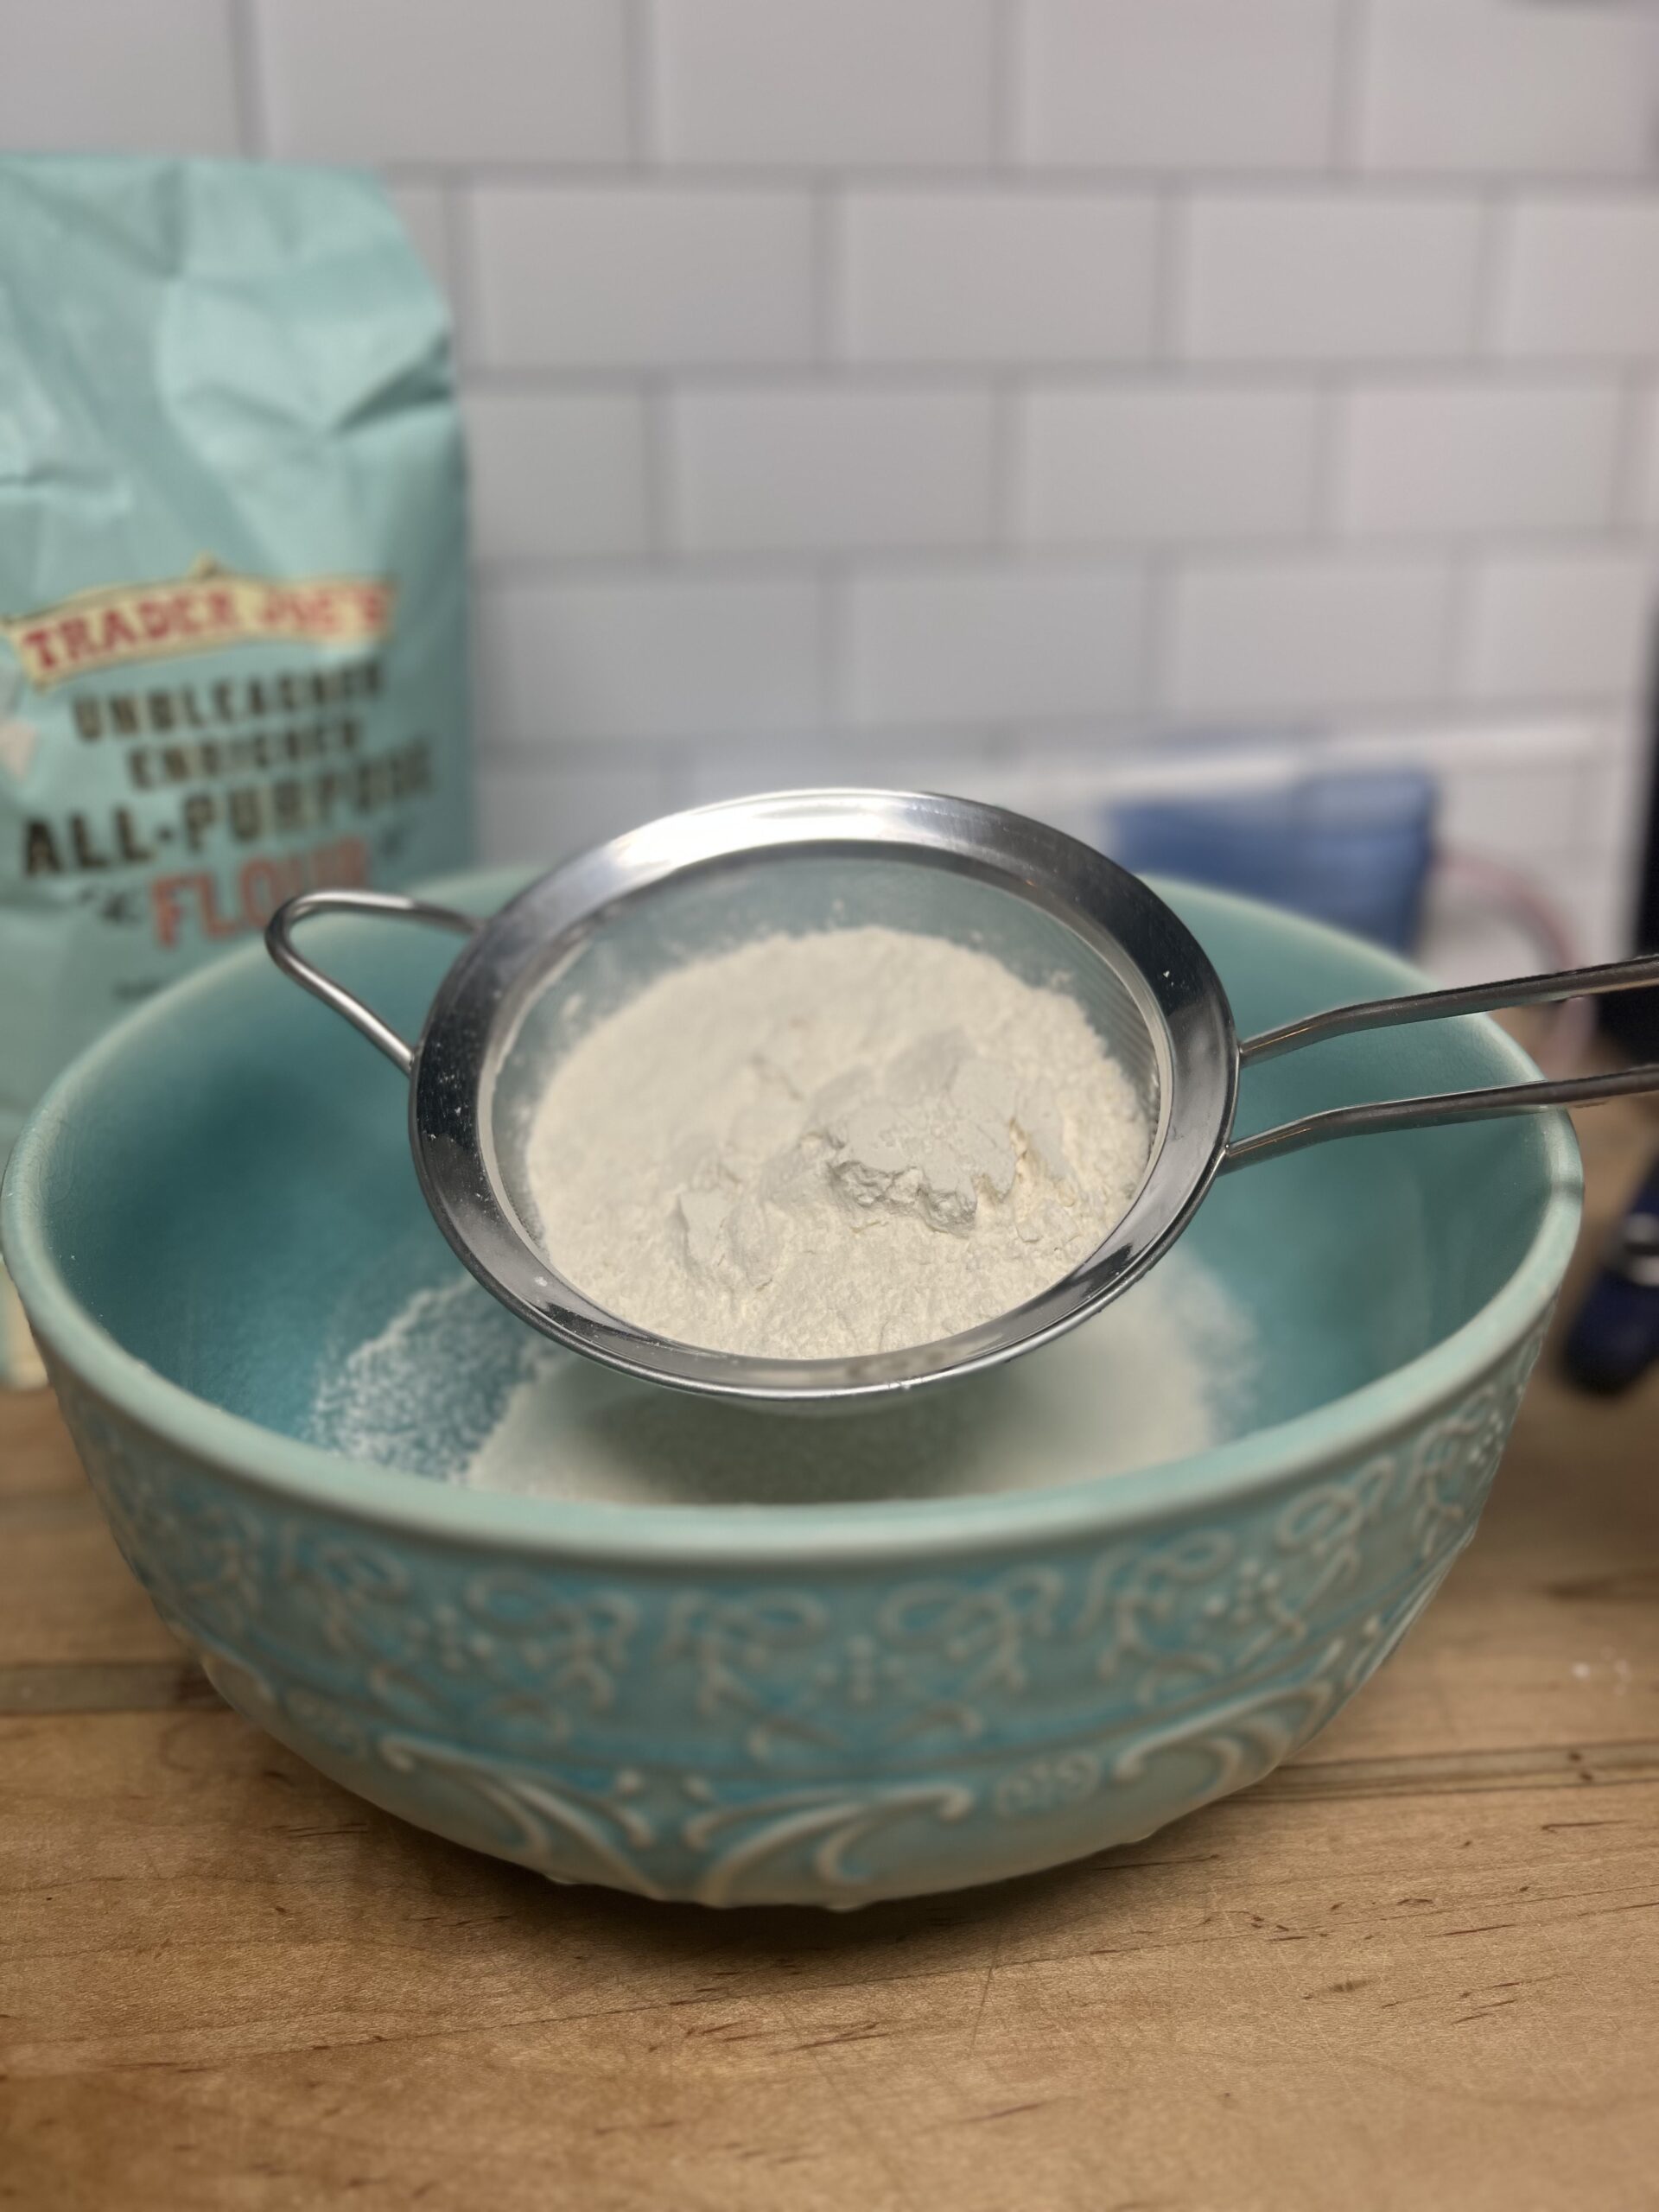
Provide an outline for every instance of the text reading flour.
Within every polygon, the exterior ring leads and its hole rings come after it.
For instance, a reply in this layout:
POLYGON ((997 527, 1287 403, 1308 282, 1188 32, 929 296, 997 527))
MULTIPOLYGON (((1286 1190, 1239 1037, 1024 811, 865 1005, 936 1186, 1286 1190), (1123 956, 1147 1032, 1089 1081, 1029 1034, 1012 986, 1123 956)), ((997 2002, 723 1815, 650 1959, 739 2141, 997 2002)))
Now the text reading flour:
POLYGON ((525 1166, 550 1257, 588 1296, 627 1321, 681 1341, 756 1356, 806 1359, 853 1356, 934 1341, 1009 1312, 1061 1278, 1092 1252, 1133 1200, 1147 1161, 1150 1131, 1134 1088, 1071 997, 1023 982, 988 954, 927 936, 868 927, 763 939, 668 973, 582 1039, 556 1069, 531 1125, 525 1166))

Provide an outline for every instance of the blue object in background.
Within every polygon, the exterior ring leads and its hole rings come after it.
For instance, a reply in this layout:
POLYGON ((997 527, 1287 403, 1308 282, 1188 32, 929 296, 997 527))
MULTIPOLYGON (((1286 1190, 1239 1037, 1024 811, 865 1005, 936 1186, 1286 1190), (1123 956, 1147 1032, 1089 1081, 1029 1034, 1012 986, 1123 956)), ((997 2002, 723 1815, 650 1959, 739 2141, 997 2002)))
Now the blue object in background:
POLYGON ((1436 791, 1433 779, 1419 771, 1313 776, 1267 791, 1246 791, 1211 798, 1127 802, 1109 810, 1103 842, 1109 854, 1137 873, 1159 873, 1266 899, 1402 951, 1415 942, 1433 850, 1436 791))
POLYGON ((1659 1358, 1659 1161, 1656 1163, 1628 1210, 1573 1325, 1564 1349, 1564 1364, 1570 1377, 1586 1389, 1616 1394, 1637 1382, 1659 1358))

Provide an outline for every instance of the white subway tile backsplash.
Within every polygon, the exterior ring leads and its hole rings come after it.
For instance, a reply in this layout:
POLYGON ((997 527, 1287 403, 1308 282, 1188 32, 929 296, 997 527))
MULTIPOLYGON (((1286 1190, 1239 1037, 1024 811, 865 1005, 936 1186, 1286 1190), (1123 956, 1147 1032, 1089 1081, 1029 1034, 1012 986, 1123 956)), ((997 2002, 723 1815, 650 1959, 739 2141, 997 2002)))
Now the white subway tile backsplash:
POLYGON ((1198 196, 1188 216, 1180 313, 1180 348, 1192 359, 1220 361, 1402 361, 1458 356, 1469 352, 1475 336, 1480 289, 1483 211, 1475 201, 1452 198, 1279 192, 1198 196))
POLYGON ((1107 762, 1110 756, 1091 748, 1080 758, 1075 740, 1068 751, 1058 754, 1036 749, 1037 741, 1023 743, 1016 758, 1000 761, 980 779, 980 788, 967 795, 1008 808, 1109 853, 1113 843, 1109 808, 1113 793, 1107 762))
POLYGON ((118 0, 51 0, 48 5, 9 7, 0 42, 0 145, 10 150, 82 149, 123 152, 228 154, 238 150, 238 133, 229 0, 147 0, 142 8, 118 0))
POLYGON ((810 582, 762 576, 739 580, 640 576, 612 583, 495 578, 480 593, 479 630, 485 739, 518 747, 612 740, 713 738, 740 733, 783 734, 817 726, 823 715, 823 638, 820 594, 810 582))
POLYGON ((486 561, 638 554, 648 549, 650 535, 647 500, 645 403, 627 393, 557 393, 485 391, 467 395, 466 415, 471 475, 474 555, 486 561))
POLYGON ((1216 787, 1366 760, 1421 760, 1446 776, 1451 834, 1519 861, 1568 901, 1593 881, 1597 946, 1618 927, 1646 757, 1647 630, 1659 531, 1659 20, 1642 0, 55 0, 13 10, 0 60, 0 145, 269 153, 380 165, 417 249, 460 312, 478 553, 484 834, 493 852, 546 861, 675 804, 782 781, 889 780, 1000 796, 1091 834, 1107 790, 1216 787))
MULTIPOLYGON (((1609 867, 1605 854, 1590 849, 1532 856, 1524 869, 1529 892, 1541 903, 1559 931, 1567 966, 1628 957, 1634 950, 1630 868, 1609 867)), ((1460 892, 1455 878, 1440 894, 1431 891, 1431 925, 1440 919, 1433 909, 1449 907, 1446 951, 1471 950, 1484 953, 1478 962, 1465 954, 1454 969, 1448 959, 1437 969, 1449 984, 1505 978, 1527 967, 1537 968, 1555 958, 1537 930, 1512 908, 1508 913, 1477 888, 1460 892)), ((1442 929, 1434 927, 1430 945, 1437 950, 1442 929)))
POLYGON ((1354 391, 1342 410, 1338 493, 1338 524, 1354 536, 1503 533, 1506 531, 1592 530, 1607 525, 1612 516, 1624 402, 1616 385, 1604 382, 1541 386, 1466 383, 1383 386, 1354 391))
POLYGON ((810 202, 804 194, 626 185, 612 188, 487 187, 474 194, 480 357, 493 366, 660 366, 791 362, 810 355, 813 341, 814 240, 810 202))
POLYGON ((852 194, 844 206, 841 234, 842 352, 860 362, 939 364, 1094 361, 1142 358, 1153 345, 1157 297, 1158 213, 1150 196, 1043 191, 965 189, 852 194))
POLYGON ((1341 0, 1031 0, 1022 11, 1025 38, 1019 79, 1023 92, 1020 149, 1033 162, 1121 168, 1317 168, 1329 159, 1336 104, 1341 0))
POLYGON ((1607 749, 1604 728, 1597 720, 1573 717, 1540 721, 1505 715, 1496 721, 1446 720, 1423 727, 1350 728, 1318 747, 1319 766, 1337 772, 1407 767, 1428 772, 1438 785, 1437 839, 1445 848, 1529 868, 1554 861, 1586 833, 1587 798, 1607 749))
POLYGON ((1523 200, 1513 211, 1501 270, 1497 339, 1501 352, 1524 359, 1560 359, 1649 357, 1659 353, 1659 198, 1573 196, 1523 200))
POLYGON ((1421 172, 1635 173, 1649 156, 1655 117, 1654 42, 1651 23, 1639 6, 1517 4, 1517 0, 1375 0, 1368 10, 1359 76, 1358 143, 1361 161, 1372 169, 1421 172))
POLYGON ((657 0, 652 53, 659 151, 671 162, 813 167, 837 164, 982 167, 993 154, 994 17, 991 0, 657 0))
POLYGON ((1113 713, 1138 703, 1145 598, 1144 580, 1132 569, 1043 565, 864 574, 849 586, 847 617, 853 720, 860 724, 985 724, 1113 713))
POLYGON ((1645 838, 1654 763, 1645 701, 1639 706, 1619 703, 1607 721, 1605 741, 1594 760, 1585 766, 1586 792, 1580 842, 1583 849, 1623 856, 1645 838))
POLYGON ((1313 391, 1145 384, 1120 388, 1073 387, 1034 390, 1021 402, 1019 524, 1021 537, 1033 545, 1080 545, 1271 537, 1306 530, 1313 519, 1320 410, 1313 391))
POLYGON ((1612 549, 1605 552, 1516 555, 1484 563, 1476 577, 1460 673, 1461 690, 1467 699, 1491 702, 1626 696, 1647 677, 1656 597, 1654 565, 1645 552, 1612 549))
POLYGON ((1440 561, 1338 561, 1327 557, 1197 564, 1177 576, 1167 630, 1162 703, 1187 718, 1278 714, 1319 714, 1431 700, 1444 694, 1452 573, 1440 561))
POLYGON ((610 0, 258 0, 257 21, 270 149, 288 157, 434 163, 516 161, 588 161, 620 158, 627 150, 626 72, 623 10, 610 0))
POLYGON ((959 390, 877 390, 817 386, 683 393, 672 403, 669 419, 674 542, 695 551, 805 551, 983 543, 992 527, 993 401, 987 392, 959 390))
MULTIPOLYGON (((1185 798, 1272 789, 1306 776, 1414 767, 1431 772, 1438 788, 1437 834, 1458 853, 1532 868, 1592 842, 1588 801, 1604 770, 1599 755, 1586 753, 1584 729, 1446 726, 1416 732, 1376 730, 1327 740, 1307 734, 1287 741, 1264 735, 1187 742, 1166 739, 1149 747, 1046 753, 1033 744, 1009 772, 1010 779, 1047 782, 1096 810, 1151 796, 1185 798)), ((1054 811, 1026 797, 1007 801, 1054 819, 1054 811)))
POLYGON ((1634 870, 1623 855, 1615 864, 1605 850, 1592 849, 1565 857, 1540 881, 1540 887, 1565 920, 1576 963, 1601 962, 1628 957, 1634 950, 1634 870))
POLYGON ((1566 711, 1566 715, 1503 715, 1497 719, 1470 714, 1466 708, 1453 708, 1426 724, 1370 718, 1332 737, 1330 750, 1342 760, 1370 765, 1403 761, 1413 747, 1434 760, 1482 772, 1506 767, 1557 767, 1569 761, 1584 768, 1606 753, 1606 724, 1599 715, 1566 711))
POLYGON ((1101 846, 1106 765, 1113 757, 1117 742, 1092 729, 1081 737, 1074 731, 1064 749, 1045 745, 1041 737, 1023 736, 1016 752, 970 753, 929 770, 926 779, 911 785, 1006 808, 1097 847, 1101 846))
POLYGON ((443 186, 397 182, 388 185, 388 194, 423 264, 454 306, 458 288, 451 250, 447 194, 443 186))
POLYGON ((829 787, 903 789, 974 797, 982 795, 993 741, 988 733, 958 729, 943 733, 908 728, 821 730, 802 737, 704 745, 685 749, 681 779, 684 804, 706 804, 770 790, 829 787))
POLYGON ((479 782, 479 834, 484 856, 493 863, 550 867, 667 812, 683 804, 671 753, 658 762, 613 764, 599 748, 585 748, 569 756, 525 763, 483 757, 479 782))
POLYGON ((1607 753, 1607 726, 1601 717, 1574 713, 1479 718, 1459 706, 1425 723, 1367 717, 1328 738, 1322 749, 1336 765, 1372 767, 1438 762, 1461 773, 1496 773, 1510 767, 1528 770, 1571 766, 1586 770, 1607 753))
POLYGON ((1462 853, 1523 863, 1535 855, 1559 853, 1580 842, 1586 820, 1591 779, 1584 765, 1568 762, 1557 766, 1510 766, 1471 771, 1452 765, 1440 772, 1437 834, 1446 846, 1462 853))
POLYGON ((1620 485, 1621 521, 1643 528, 1649 535, 1659 531, 1659 391, 1650 390, 1632 398, 1634 437, 1627 480, 1620 485))
MULTIPOLYGON (((1449 987, 1500 981, 1526 970, 1577 964, 1601 955, 1582 934, 1577 900, 1569 895, 1575 855, 1558 850, 1528 855, 1516 871, 1524 880, 1525 906, 1519 903, 1514 881, 1457 866, 1455 854, 1429 880, 1425 899, 1422 934, 1413 957, 1438 981, 1449 987)), ((1516 856, 1481 855, 1504 870, 1514 869, 1516 856)))

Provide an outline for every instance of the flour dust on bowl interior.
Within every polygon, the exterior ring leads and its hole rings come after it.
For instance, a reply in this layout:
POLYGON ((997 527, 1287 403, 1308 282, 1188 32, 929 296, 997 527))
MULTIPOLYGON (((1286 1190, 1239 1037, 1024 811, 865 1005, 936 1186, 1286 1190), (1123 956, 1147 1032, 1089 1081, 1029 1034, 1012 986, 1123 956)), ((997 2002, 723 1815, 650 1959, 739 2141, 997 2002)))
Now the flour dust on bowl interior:
MULTIPOLYGON (((256 952, 236 956, 137 1013, 67 1075, 20 1142, 4 1191, 4 1250, 118 1540, 158 1605, 240 1710, 349 1788, 423 1826, 564 1879, 707 1902, 849 1904, 1018 1874, 1138 1836, 1262 1774, 1324 1724, 1389 1651, 1471 1534, 1574 1237, 1580 1186, 1571 1129, 1554 1114, 1378 1135, 1287 1155, 1216 1185, 1178 1254, 1250 1315, 1250 1360, 1208 1444, 1140 1466, 1115 1453, 1110 1406, 1047 1442, 1036 1483, 1004 1390, 1048 1392, 1043 1363, 1083 1351, 1165 1272, 1063 1343, 931 1394, 942 1415, 969 1389, 986 1445, 965 1492, 922 1429, 863 1478, 882 1410, 813 1421, 668 1394, 582 1363, 596 1393, 537 1436, 551 1478, 514 1491, 464 1482, 524 1376, 518 1358, 562 1356, 495 1307, 467 1354, 479 1388, 423 1436, 391 1424, 340 1438, 340 1382, 354 1351, 384 1344, 420 1295, 455 1298, 459 1272, 411 1174, 394 1075, 256 952), (680 1481, 669 1427, 636 1413, 638 1391, 701 1426, 680 1481), (731 1459, 739 1478, 697 1482, 731 1459)), ((1468 1020, 1350 1038, 1248 1071, 1242 1127, 1380 1097, 1526 1079, 1524 1056, 1489 1021, 1468 1020)), ((1300 920, 1195 891, 1168 893, 1249 1030, 1412 982, 1397 962, 1300 920)), ((406 1035, 418 1032, 444 949, 424 933, 358 919, 315 924, 316 953, 406 1035)), ((434 894, 476 913, 493 912, 516 886, 479 876, 434 894)))

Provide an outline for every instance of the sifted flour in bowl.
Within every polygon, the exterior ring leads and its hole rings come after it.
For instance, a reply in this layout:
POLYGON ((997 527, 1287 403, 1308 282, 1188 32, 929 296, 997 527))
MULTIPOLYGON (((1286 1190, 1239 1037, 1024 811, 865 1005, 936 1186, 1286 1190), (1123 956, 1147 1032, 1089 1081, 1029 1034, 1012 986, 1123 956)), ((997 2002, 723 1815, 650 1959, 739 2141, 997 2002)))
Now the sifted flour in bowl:
POLYGON ((1147 1163, 1150 1131, 1135 1089, 1072 997, 1023 982, 991 955, 934 937, 868 926, 760 940, 669 972, 582 1039, 556 1068, 531 1126, 524 1169, 550 1258, 589 1298, 632 1324, 683 1342, 762 1357, 811 1360, 896 1350, 945 1338, 1011 1311, 1062 1278, 1093 1252, 1133 1200, 1147 1163))
POLYGON ((622 1504, 798 1504, 946 1497, 1052 1488, 1169 1461, 1224 1442, 1256 1424, 1261 1356, 1253 1322, 1217 1272, 1180 1250, 1102 1314, 1057 1342, 1003 1368, 866 1412, 809 1421, 688 1397, 614 1373, 537 1338, 464 1273, 418 1290, 375 1338, 342 1347, 317 1381, 308 1440, 357 1458, 481 1490, 622 1504))

